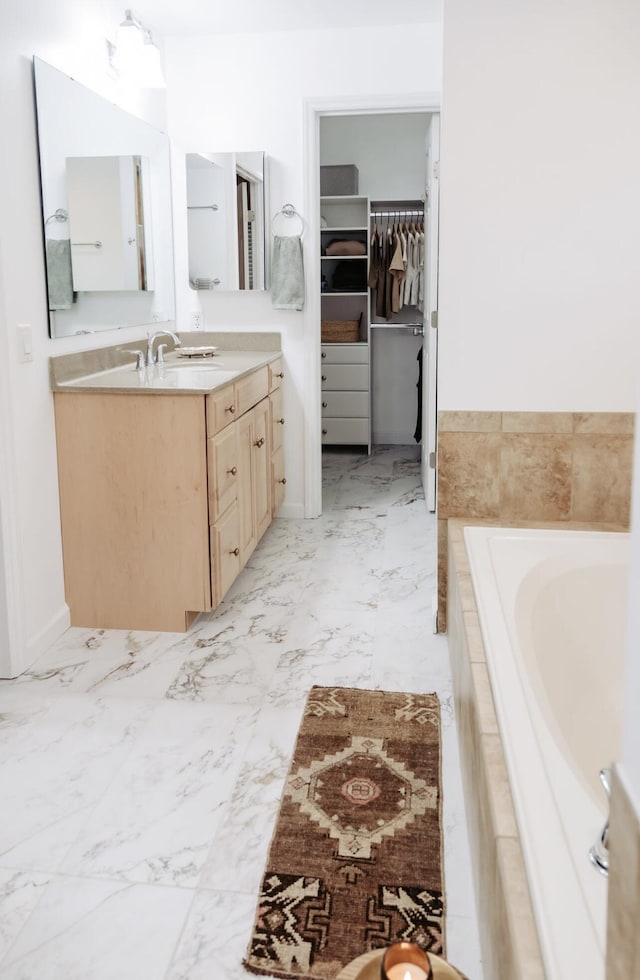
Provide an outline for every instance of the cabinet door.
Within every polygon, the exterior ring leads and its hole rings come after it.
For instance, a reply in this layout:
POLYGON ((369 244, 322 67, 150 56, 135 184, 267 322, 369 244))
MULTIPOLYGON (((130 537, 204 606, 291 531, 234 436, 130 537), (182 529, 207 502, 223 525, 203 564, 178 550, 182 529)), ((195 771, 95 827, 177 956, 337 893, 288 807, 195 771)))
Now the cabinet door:
POLYGON ((284 418, 282 404, 282 393, 280 389, 276 389, 269 397, 270 405, 270 411, 272 448, 272 453, 281 448, 283 441, 283 436, 284 418))
POLYGON ((237 449, 236 426, 232 425, 223 430, 208 441, 209 523, 214 523, 236 499, 237 493, 238 455, 237 449))
POLYGON ((270 420, 269 399, 266 398, 252 409, 253 421, 253 460, 252 473, 255 492, 254 498, 256 536, 259 541, 271 522, 271 467, 270 463, 271 455, 270 420))
POLYGON ((272 515, 275 516, 284 499, 286 480, 284 472, 284 453, 283 449, 278 449, 272 456, 271 466, 272 472, 272 515))
POLYGON ((211 582, 214 608, 217 607, 240 571, 240 560, 238 507, 235 502, 210 529, 211 565, 211 582))
POLYGON ((253 412, 248 412, 240 418, 236 424, 238 461, 237 488, 239 535, 240 561, 241 568, 246 563, 257 542, 254 514, 254 496, 252 490, 253 422, 253 412))

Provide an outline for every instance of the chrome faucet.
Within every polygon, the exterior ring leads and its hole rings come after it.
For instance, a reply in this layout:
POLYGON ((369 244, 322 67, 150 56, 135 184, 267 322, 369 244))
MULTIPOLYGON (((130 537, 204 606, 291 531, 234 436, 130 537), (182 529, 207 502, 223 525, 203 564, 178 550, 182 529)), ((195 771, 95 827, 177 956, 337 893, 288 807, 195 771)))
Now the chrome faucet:
POLYGON ((181 343, 179 339, 174 333, 169 330, 162 330, 148 336, 148 341, 146 361, 147 366, 151 367, 155 363, 160 364, 164 363, 164 359, 163 352, 168 345, 164 344, 158 345, 157 353, 154 360, 153 344, 156 339, 163 336, 168 336, 174 341, 174 348, 180 347, 181 343))
MULTIPOLYGON (((609 821, 608 818, 599 837, 589 852, 590 860, 599 871, 606 876, 608 875, 609 865, 609 852, 608 848, 609 832, 609 821)), ((601 782, 608 797, 610 798, 611 788, 610 779, 611 773, 611 769, 602 769, 599 774, 601 782)))

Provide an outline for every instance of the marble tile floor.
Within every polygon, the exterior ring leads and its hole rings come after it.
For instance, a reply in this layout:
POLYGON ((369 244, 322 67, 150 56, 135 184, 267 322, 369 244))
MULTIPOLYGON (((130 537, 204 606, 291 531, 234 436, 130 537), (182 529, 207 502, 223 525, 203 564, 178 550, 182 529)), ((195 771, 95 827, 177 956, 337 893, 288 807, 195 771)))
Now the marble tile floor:
POLYGON ((252 928, 257 892, 304 701, 312 684, 438 693, 441 699, 448 957, 472 980, 482 980, 446 637, 432 634, 432 601, 436 586, 435 518, 427 512, 421 488, 416 448, 384 446, 371 454, 324 452, 324 515, 313 521, 275 520, 219 610, 199 618, 186 635, 72 628, 25 674, 0 686, 0 976, 5 980, 205 980, 217 975, 236 980, 250 976, 240 965, 252 928))

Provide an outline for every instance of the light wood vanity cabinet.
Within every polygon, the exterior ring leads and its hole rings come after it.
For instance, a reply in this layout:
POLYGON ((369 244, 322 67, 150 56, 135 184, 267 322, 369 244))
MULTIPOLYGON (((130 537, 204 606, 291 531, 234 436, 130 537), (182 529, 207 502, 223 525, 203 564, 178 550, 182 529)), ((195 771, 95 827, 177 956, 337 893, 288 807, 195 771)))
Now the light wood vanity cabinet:
MULTIPOLYGON (((267 528, 283 494, 283 483, 274 484, 272 401, 269 394, 273 372, 270 364, 209 395, 94 393, 67 391, 54 393, 57 437, 66 600, 70 606, 72 626, 181 631, 187 628, 198 613, 218 606, 267 528)), ((284 482, 281 446, 276 471, 284 482)))

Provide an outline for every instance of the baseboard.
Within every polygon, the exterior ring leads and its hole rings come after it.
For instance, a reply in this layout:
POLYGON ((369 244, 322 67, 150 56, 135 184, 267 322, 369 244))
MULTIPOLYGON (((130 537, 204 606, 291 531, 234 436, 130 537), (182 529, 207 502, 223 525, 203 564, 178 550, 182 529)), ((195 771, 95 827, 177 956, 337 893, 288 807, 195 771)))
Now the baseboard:
POLYGON ((25 652, 25 662, 21 669, 21 672, 29 668, 41 655, 47 651, 52 644, 56 642, 70 626, 70 611, 68 606, 65 602, 35 637, 31 638, 26 645, 25 652))
POLYGON ((301 503, 283 503, 277 512, 276 517, 284 519, 302 519, 305 517, 304 510, 304 505, 301 503))

